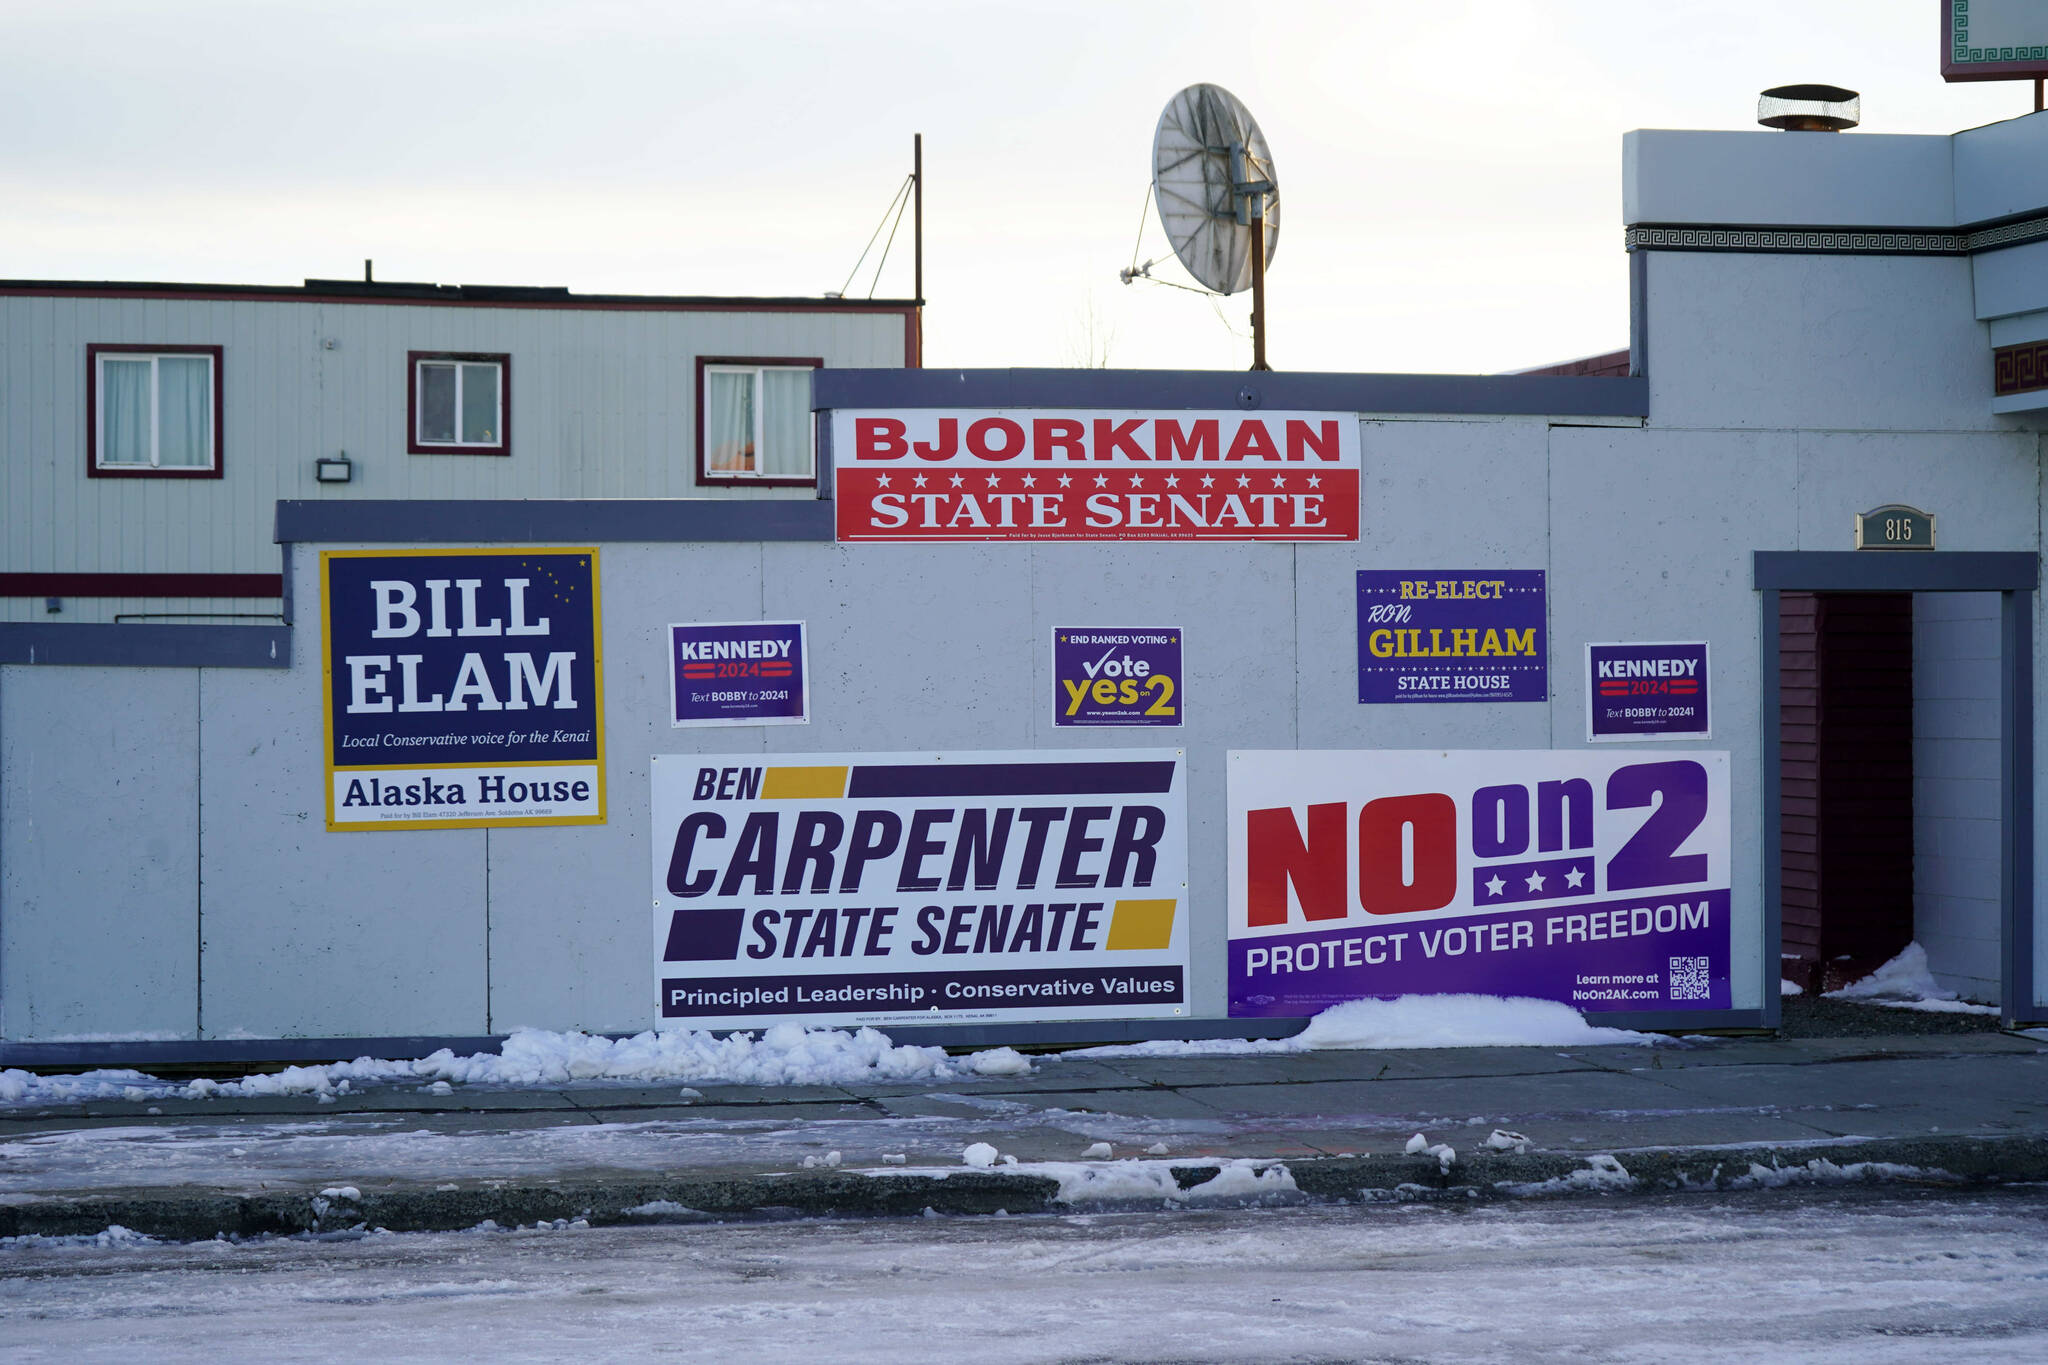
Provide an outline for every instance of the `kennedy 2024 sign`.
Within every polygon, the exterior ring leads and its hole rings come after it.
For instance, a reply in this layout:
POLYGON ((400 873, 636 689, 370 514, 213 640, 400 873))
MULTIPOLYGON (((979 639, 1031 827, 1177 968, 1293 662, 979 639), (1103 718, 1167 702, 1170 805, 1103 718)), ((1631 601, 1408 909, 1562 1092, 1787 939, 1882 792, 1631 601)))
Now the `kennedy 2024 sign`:
POLYGON ((339 830, 599 823, 605 819, 597 551, 586 549, 331 551, 321 553, 328 829, 339 830))
POLYGON ((1356 541, 1359 527, 1359 446, 1356 414, 1317 412, 1119 412, 1002 410, 838 411, 833 418, 837 536, 840 541, 1264 540, 1277 541, 1356 541))
POLYGON ((1185 765, 1179 751, 1168 749, 918 754, 656 755, 652 762, 654 953, 660 1023, 743 1028, 788 1021, 836 1025, 1171 1017, 1187 1009, 1185 765))
POLYGON ((1301 1016, 1349 999, 1402 994, 1474 993, 1556 999, 1584 1011, 1716 1010, 1730 1008, 1730 831, 1728 757, 1720 752, 1663 753, 1654 758, 1574 751, 1244 751, 1229 754, 1228 1010, 1232 1016, 1301 1016))

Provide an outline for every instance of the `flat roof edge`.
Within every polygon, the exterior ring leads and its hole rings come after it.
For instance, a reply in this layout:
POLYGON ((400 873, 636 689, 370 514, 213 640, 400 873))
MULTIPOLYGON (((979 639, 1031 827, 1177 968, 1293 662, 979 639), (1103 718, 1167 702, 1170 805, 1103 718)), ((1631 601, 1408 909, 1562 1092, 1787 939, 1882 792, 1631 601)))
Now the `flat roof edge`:
POLYGON ((820 410, 840 408, 1070 408, 1352 411, 1361 415, 1390 414, 1648 417, 1648 381, 1642 377, 1388 374, 1277 372, 1017 369, 929 370, 828 369, 818 371, 813 380, 813 407, 820 410))
POLYGON ((748 296, 605 294, 579 294, 550 287, 362 283, 350 281, 311 281, 303 285, 230 284, 142 281, 87 281, 0 279, 0 297, 187 298, 198 300, 236 299, 378 305, 616 310, 899 312, 919 306, 911 299, 849 299, 814 296, 748 296))

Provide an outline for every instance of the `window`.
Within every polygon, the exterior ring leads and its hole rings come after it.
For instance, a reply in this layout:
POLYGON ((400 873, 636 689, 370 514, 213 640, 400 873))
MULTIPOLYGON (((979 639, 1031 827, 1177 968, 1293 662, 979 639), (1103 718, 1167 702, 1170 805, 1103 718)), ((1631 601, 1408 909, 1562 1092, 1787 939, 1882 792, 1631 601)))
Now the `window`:
POLYGON ((217 346, 96 344, 87 346, 88 474, 93 477, 217 478, 221 476, 222 348, 217 346))
POLYGON ((509 455, 509 355, 411 352, 409 356, 408 410, 409 452, 415 454, 443 453, 509 455))
POLYGON ((699 484, 789 486, 815 483, 810 376, 824 361, 811 358, 702 357, 698 362, 698 429, 697 476, 699 484))

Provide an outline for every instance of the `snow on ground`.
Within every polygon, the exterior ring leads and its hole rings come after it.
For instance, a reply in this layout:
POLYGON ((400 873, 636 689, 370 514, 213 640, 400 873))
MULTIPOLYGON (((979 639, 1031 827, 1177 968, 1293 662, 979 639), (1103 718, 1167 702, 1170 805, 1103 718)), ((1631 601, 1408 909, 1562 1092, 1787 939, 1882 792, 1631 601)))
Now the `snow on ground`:
POLYGON ((1896 957, 1869 975, 1838 990, 1826 993, 1825 998, 1929 1012, 1965 1013, 1997 1015, 1999 1007, 1960 1000, 1955 992, 1942 988, 1932 977, 1924 947, 1913 941, 1896 957))
MULTIPOLYGON (((97 1070, 80 1074, 43 1076, 17 1069, 0 1070, 0 1104, 41 1105, 113 1100, 348 1094, 368 1086, 427 1082, 438 1088, 455 1085, 554 1086, 578 1083, 692 1081, 758 1085, 827 1085, 1004 1077, 1031 1073, 1032 1061, 1008 1046, 950 1059, 942 1048, 894 1044, 884 1032, 777 1025, 760 1034, 736 1033, 721 1037, 695 1030, 652 1031, 617 1040, 584 1033, 521 1029, 509 1035, 498 1052, 458 1057, 445 1048, 419 1060, 362 1059, 325 1065, 293 1066, 232 1081, 171 1082, 134 1070, 97 1070)), ((1591 1025, 1562 1002, 1476 995, 1439 995, 1351 1001, 1322 1012, 1302 1033, 1284 1040, 1170 1040, 1078 1050, 1060 1056, 1242 1055, 1344 1049, 1655 1044, 1669 1041, 1657 1036, 1591 1025)))
POLYGON ((1304 1031, 1290 1038, 1267 1040, 1236 1039, 1166 1040, 1076 1050, 1063 1055, 1082 1057, 1242 1055, 1288 1053, 1330 1049, 1428 1049, 1458 1047, 1525 1046, 1655 1045, 1670 1041, 1659 1036, 1591 1025, 1576 1011, 1561 1002, 1526 998, 1454 994, 1356 1000, 1336 1005, 1316 1016, 1304 1031))
POLYGON ((882 1032, 778 1025, 759 1035, 738 1032, 721 1038, 701 1031, 648 1032, 617 1040, 581 1033, 523 1029, 511 1033, 498 1052, 458 1057, 445 1048, 419 1060, 358 1059, 328 1065, 294 1066, 233 1081, 170 1082, 132 1070, 99 1070, 76 1075, 39 1076, 19 1069, 0 1070, 0 1104, 49 1104, 100 1100, 340 1094, 369 1085, 418 1082, 508 1086, 560 1085, 581 1081, 614 1082, 706 1081, 758 1085, 831 1085, 1015 1075, 1030 1072, 1031 1062, 1007 1046, 950 1059, 942 1048, 895 1044, 882 1032))
POLYGON ((1992 1365, 2048 1359, 2048 1199, 2022 1194, 1922 1195, 1857 1191, 1465 1208, 1414 1205, 1114 1214, 578 1229, 574 1224, 461 1233, 178 1245, 57 1243, 0 1248, 0 1337, 11 1362, 217 1361, 227 1352, 261 1359, 466 1360, 483 1346, 493 1362, 706 1355, 770 1365, 827 1360, 857 1365, 954 1358, 992 1365, 1079 1361, 1567 1360, 1639 1365, 1695 1358, 1776 1365, 1992 1365))

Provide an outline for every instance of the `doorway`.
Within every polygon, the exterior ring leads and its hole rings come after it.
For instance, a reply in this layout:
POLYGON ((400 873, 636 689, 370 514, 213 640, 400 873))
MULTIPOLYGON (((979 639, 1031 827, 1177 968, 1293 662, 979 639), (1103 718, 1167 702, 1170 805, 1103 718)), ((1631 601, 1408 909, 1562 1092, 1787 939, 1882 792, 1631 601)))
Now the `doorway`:
MULTIPOLYGON (((1919 938, 1938 976, 1967 995, 1994 997, 2007 1021, 2035 1017, 2032 857, 2032 604, 2040 558, 2034 553, 1865 552, 1756 552, 1755 585, 1760 593, 1766 944, 1780 944, 1779 976, 1828 990, 1870 970, 1919 938)), ((1766 1023, 1780 1018, 1779 992, 1765 982, 1766 1023)))

